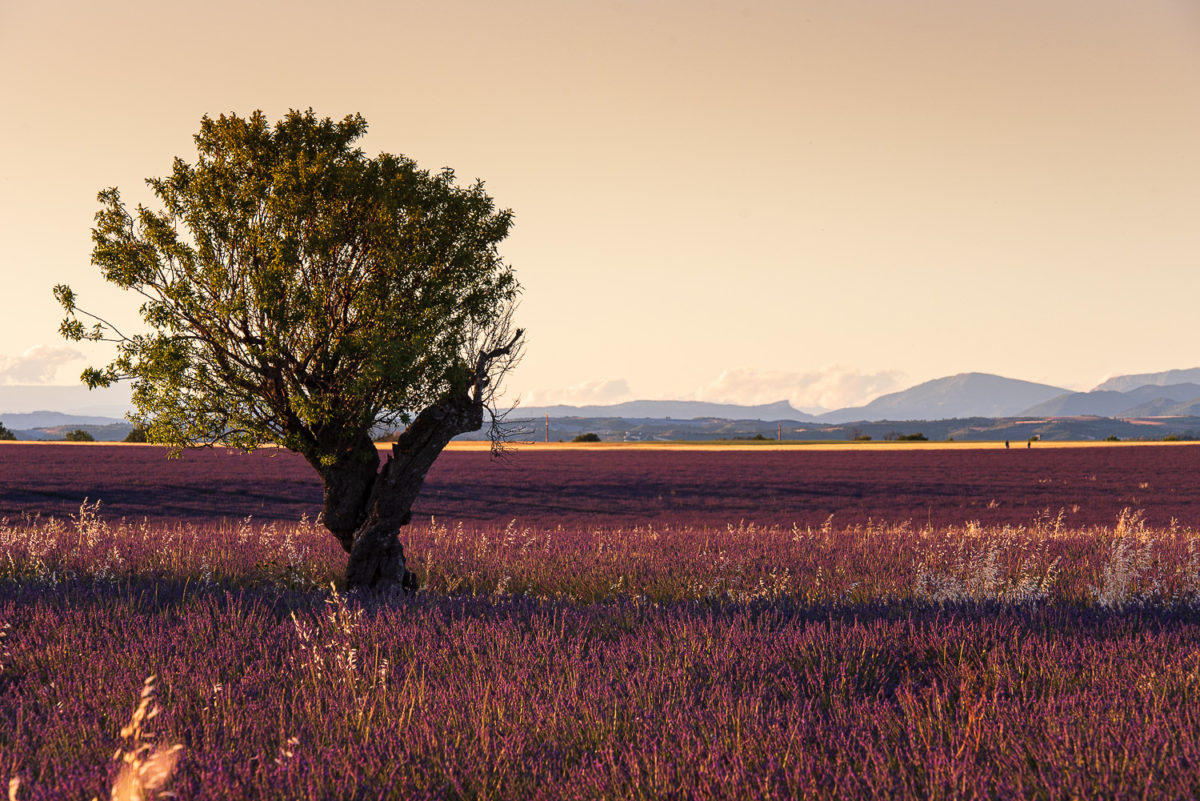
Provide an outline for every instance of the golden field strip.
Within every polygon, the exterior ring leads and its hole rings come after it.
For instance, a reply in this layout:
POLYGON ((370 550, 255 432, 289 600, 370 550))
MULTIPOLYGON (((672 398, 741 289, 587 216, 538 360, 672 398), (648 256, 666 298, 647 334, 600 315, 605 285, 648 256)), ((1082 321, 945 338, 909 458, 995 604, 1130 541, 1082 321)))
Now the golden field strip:
MULTIPOLYGON (((822 451, 923 450, 993 450, 1006 448, 1003 441, 938 441, 916 442, 880 441, 862 442, 840 441, 759 441, 732 440, 728 441, 665 441, 585 443, 512 441, 506 447, 534 452, 547 451, 791 451, 801 450, 822 451)), ((1033 443, 1033 449, 1098 448, 1120 448, 1150 446, 1200 446, 1199 441, 1176 441, 1147 440, 1143 441, 1039 441, 1033 443)), ((44 445, 94 447, 162 447, 148 443, 106 442, 70 442, 59 440, 19 440, 15 441, 0 441, 0 447, 22 445, 44 445)), ((490 450, 490 443, 486 441, 453 441, 445 450, 469 452, 490 450)), ((1025 440, 1010 442, 1010 449, 1026 449, 1025 440)), ((380 442, 375 444, 379 450, 391 450, 390 442, 380 442)), ((263 449, 276 447, 264 444, 263 449)))
MULTIPOLYGON (((796 451, 949 450, 1005 450, 1004 441, 922 442, 875 441, 869 442, 829 441, 730 441, 614 442, 586 443, 513 441, 508 446, 516 450, 541 451, 638 451, 647 450, 678 451, 796 451)), ((1166 442, 1161 441, 1039 441, 1032 444, 1033 449, 1090 448, 1118 448, 1148 446, 1197 446, 1200 442, 1181 441, 1166 442)), ((458 441, 449 443, 446 450, 459 451, 487 451, 491 446, 487 441, 458 441)), ((1010 442, 1010 449, 1026 449, 1026 442, 1022 440, 1010 442)), ((378 443, 380 449, 390 449, 390 443, 378 443)))

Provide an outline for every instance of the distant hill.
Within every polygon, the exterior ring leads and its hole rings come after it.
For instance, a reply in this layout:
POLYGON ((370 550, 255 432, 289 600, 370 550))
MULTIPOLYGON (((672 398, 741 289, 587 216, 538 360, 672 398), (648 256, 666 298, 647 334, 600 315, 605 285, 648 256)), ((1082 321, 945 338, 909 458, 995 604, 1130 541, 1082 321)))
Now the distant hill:
POLYGON ((97 442, 110 442, 123 441, 133 428, 128 422, 114 422, 106 425, 90 424, 72 424, 26 429, 12 429, 18 440, 29 441, 48 441, 63 440, 68 432, 79 429, 88 432, 97 442))
POLYGON ((1000 418, 1017 416, 1029 407, 1069 392, 1063 388, 983 373, 965 373, 926 382, 906 390, 882 396, 863 406, 843 409, 821 415, 819 420, 831 423, 884 420, 929 420, 980 417, 1000 418))
POLYGON ((1176 385, 1188 383, 1200 384, 1200 368, 1170 370, 1156 373, 1136 374, 1117 376, 1107 380, 1095 387, 1093 391, 1107 391, 1126 392, 1146 385, 1163 386, 1176 385))
POLYGON ((66 414, 54 411, 39 411, 24 413, 0 413, 0 422, 13 432, 18 440, 32 441, 41 440, 62 440, 68 431, 79 429, 87 431, 98 441, 119 441, 124 439, 133 427, 127 421, 116 418, 103 416, 66 414))
POLYGON ((818 418, 796 410, 786 400, 770 404, 749 406, 690 401, 652 400, 639 400, 610 405, 571 406, 563 405, 532 407, 518 406, 511 414, 512 419, 537 419, 549 414, 551 418, 577 417, 582 418, 613 418, 659 420, 670 419, 678 420, 707 419, 778 421, 783 420, 811 422, 818 418))
POLYGON ((1173 417, 1191 417, 1200 416, 1200 397, 1193 400, 1181 403, 1177 403, 1167 399, 1159 399, 1124 410, 1119 417, 1126 418, 1173 417))
MULTIPOLYGON (((700 419, 684 420, 563 417, 551 419, 550 440, 568 442, 580 434, 593 433, 605 442, 702 441, 773 441, 781 434, 784 441, 847 441, 866 437, 884 449, 889 441, 920 433, 930 441, 993 442, 1008 440, 1019 444, 1033 438, 1048 441, 1098 441, 1114 436, 1123 440, 1162 440, 1166 437, 1194 440, 1200 435, 1200 416, 1142 420, 1089 417, 1037 418, 979 418, 914 421, 883 421, 836 424, 742 420, 700 419)), ((516 439, 541 441, 545 433, 539 426, 516 439)), ((478 431, 459 436, 464 440, 487 440, 487 431, 478 431)))
POLYGON ((25 429, 48 428, 67 426, 81 427, 86 425, 99 426, 114 424, 125 424, 124 420, 113 417, 70 414, 54 411, 38 411, 26 413, 0 413, 0 420, 10 429, 25 429))
POLYGON ((1172 411, 1175 407, 1200 399, 1200 383, 1184 383, 1169 386, 1143 385, 1127 391, 1095 390, 1089 392, 1067 393, 1031 407, 1022 412, 1022 416, 1092 416, 1111 417, 1186 416, 1172 411))
POLYGON ((72 415, 101 416, 120 420, 131 408, 130 385, 126 382, 113 387, 90 390, 81 384, 65 386, 45 385, 14 385, 0 384, 0 421, 16 413, 29 413, 38 410, 51 410, 72 415))

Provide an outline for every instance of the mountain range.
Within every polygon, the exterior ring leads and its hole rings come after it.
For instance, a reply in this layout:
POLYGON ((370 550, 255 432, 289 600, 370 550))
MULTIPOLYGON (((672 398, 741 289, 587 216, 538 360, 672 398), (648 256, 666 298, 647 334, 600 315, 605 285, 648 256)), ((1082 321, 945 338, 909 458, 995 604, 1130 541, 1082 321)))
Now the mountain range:
POLYGON ((0 384, 0 419, 13 426, 7 422, 12 414, 50 411, 85 417, 102 417, 119 420, 131 407, 131 394, 128 382, 110 387, 91 390, 81 384, 65 386, 0 384))
POLYGON ((1185 383, 1162 386, 1158 385, 1145 385, 1124 391, 1097 389, 1092 391, 1063 394, 1028 408, 1022 414, 1026 416, 1053 417, 1079 416, 1128 417, 1169 416, 1189 416, 1194 408, 1200 408, 1200 384, 1185 383))
POLYGON ((841 422, 886 420, 933 420, 978 417, 1016 417, 1030 407, 1069 392, 1063 388, 981 373, 965 373, 928 381, 905 390, 884 395, 863 406, 832 411, 818 417, 823 422, 841 422))
POLYGON ((636 401, 607 406, 516 407, 511 417, 534 420, 548 415, 552 418, 692 419, 707 418, 738 420, 814 422, 834 424, 861 421, 944 420, 974 418, 1059 417, 1095 416, 1120 418, 1200 416, 1200 368, 1110 378, 1089 392, 1074 392, 1066 388, 983 373, 965 373, 931 380, 901 391, 883 395, 865 405, 834 410, 818 415, 802 413, 785 401, 759 406, 722 405, 680 401, 636 401))
POLYGON ((1093 391, 1113 391, 1124 392, 1144 386, 1165 386, 1188 383, 1200 384, 1200 367, 1191 369, 1173 370, 1155 373, 1127 375, 1114 377, 1107 380, 1095 387, 1093 391))
POLYGON ((511 413, 513 418, 572 417, 615 417, 625 419, 675 419, 788 420, 815 422, 818 417, 797 410, 787 401, 761 405, 751 405, 723 404, 695 401, 653 400, 638 400, 609 405, 592 405, 582 406, 560 405, 532 407, 517 406, 511 413))
MULTIPOLYGON (((640 400, 611 405, 514 407, 509 418, 534 424, 548 415, 551 419, 618 419, 634 421, 707 420, 809 423, 830 426, 856 422, 1037 418, 1200 418, 1200 368, 1111 377, 1089 392, 1073 392, 1064 388, 983 373, 967 373, 935 379, 878 398, 865 405, 840 409, 817 415, 801 412, 786 401, 759 405, 720 404, 696 401, 640 400)), ((118 397, 89 397, 81 387, 34 387, 0 386, 0 421, 24 439, 59 439, 68 428, 83 427, 99 439, 122 439, 131 426, 119 417, 129 406, 118 397), (46 402, 66 411, 26 411, 31 402, 46 402), (6 412, 24 406, 21 412, 6 412)))

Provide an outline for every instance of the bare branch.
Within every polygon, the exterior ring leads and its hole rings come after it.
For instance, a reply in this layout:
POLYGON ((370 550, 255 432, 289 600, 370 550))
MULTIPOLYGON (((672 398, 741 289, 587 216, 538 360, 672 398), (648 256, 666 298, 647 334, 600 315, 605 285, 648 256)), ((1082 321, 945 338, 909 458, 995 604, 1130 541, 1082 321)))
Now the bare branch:
POLYGON ((95 320, 109 328, 118 335, 119 339, 114 339, 101 337, 92 341, 127 342, 131 339, 123 334, 117 327, 107 320, 76 306, 72 306, 71 312, 84 315, 95 320))
POLYGON ((524 329, 512 327, 516 304, 508 304, 490 327, 474 329, 468 338, 468 353, 473 355, 474 368, 470 380, 473 401, 486 409, 491 420, 488 433, 493 457, 504 457, 508 451, 507 443, 527 430, 522 425, 510 423, 507 419, 512 409, 500 413, 495 402, 505 376, 518 365, 523 355, 524 329))
POLYGON ((524 420, 510 421, 509 416, 516 408, 518 404, 514 403, 513 407, 501 412, 493 405, 487 407, 490 419, 488 434, 491 454, 494 458, 504 459, 511 455, 512 449, 510 443, 519 437, 532 433, 532 429, 525 424, 529 421, 524 420))

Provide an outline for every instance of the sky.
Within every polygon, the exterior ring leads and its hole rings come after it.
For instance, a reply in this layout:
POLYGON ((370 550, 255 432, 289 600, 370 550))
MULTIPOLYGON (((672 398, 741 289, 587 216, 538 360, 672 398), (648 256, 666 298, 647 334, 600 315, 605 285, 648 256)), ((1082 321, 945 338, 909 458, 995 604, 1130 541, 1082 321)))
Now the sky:
POLYGON ((360 112, 371 125, 363 149, 406 154, 427 168, 453 167, 465 182, 478 178, 517 221, 501 251, 524 287, 518 322, 529 330, 526 358, 508 380, 508 398, 530 405, 667 398, 749 403, 789 400, 799 409, 838 408, 939 376, 975 370, 1086 390, 1110 375, 1200 366, 1200 269, 1200 5, 1191 0, 880 0, 400 2, 20 2, 0 0, 0 329, 0 384, 72 384, 84 366, 105 362, 103 346, 63 342, 51 286, 68 282, 84 307, 136 328, 136 301, 104 283, 89 261, 97 191, 117 185, 128 202, 151 201, 142 179, 167 174, 174 156, 192 160, 200 116, 261 109, 274 120, 293 107, 336 118, 360 112))

